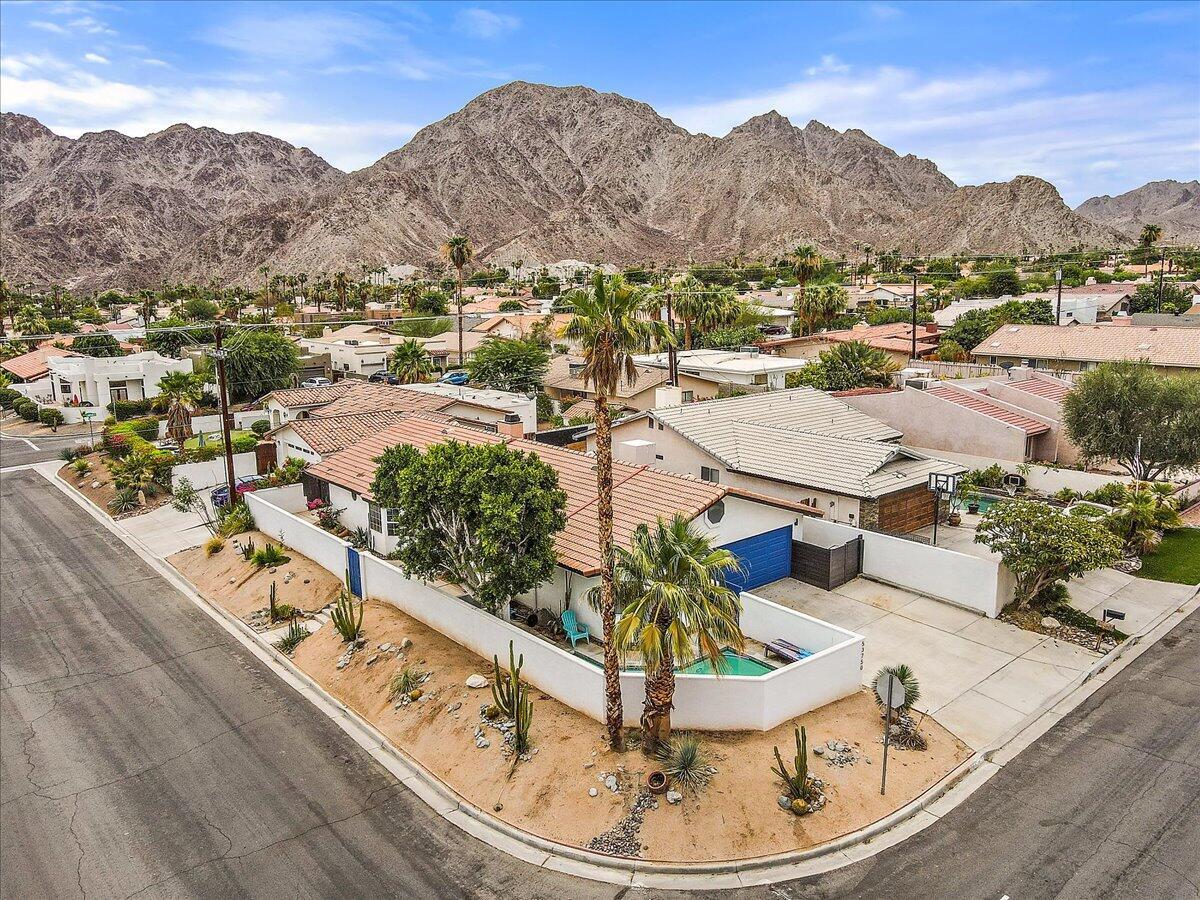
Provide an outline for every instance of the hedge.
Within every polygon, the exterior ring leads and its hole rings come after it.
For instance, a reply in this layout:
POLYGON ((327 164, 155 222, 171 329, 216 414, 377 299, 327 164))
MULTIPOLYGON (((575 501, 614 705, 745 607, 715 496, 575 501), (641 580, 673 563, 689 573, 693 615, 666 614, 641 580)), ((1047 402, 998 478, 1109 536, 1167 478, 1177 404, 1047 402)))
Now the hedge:
POLYGON ((22 398, 24 396, 12 388, 4 387, 0 389, 0 407, 7 409, 12 408, 18 398, 22 398))
POLYGON ((119 421, 125 420, 137 416, 144 416, 151 411, 152 400, 148 399, 140 400, 117 400, 108 404, 107 409, 114 414, 115 418, 119 421))
POLYGON ((134 434, 146 441, 154 441, 158 439, 159 431, 159 420, 153 416, 145 416, 120 422, 109 427, 108 432, 115 433, 134 434))
POLYGON ((256 435, 260 437, 266 433, 271 427, 270 421, 266 419, 260 419, 253 422, 250 426, 250 430, 256 435))
POLYGON ((41 423, 48 426, 56 427, 63 424, 65 420, 63 413, 57 409, 52 407, 48 407, 39 411, 38 418, 41 423))
POLYGON ((22 403, 18 403, 14 408, 21 417, 27 421, 34 422, 38 420, 39 410, 38 405, 27 399, 22 403))

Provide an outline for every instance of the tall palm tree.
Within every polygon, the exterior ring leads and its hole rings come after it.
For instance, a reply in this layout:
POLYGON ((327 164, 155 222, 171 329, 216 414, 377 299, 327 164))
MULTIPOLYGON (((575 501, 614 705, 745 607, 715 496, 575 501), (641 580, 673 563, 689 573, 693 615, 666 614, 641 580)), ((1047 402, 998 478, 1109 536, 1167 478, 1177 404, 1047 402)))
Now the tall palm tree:
POLYGON ((423 345, 419 341, 409 339, 397 344, 389 362, 389 368, 400 380, 404 384, 420 383, 433 372, 433 365, 423 345))
POLYGON ((192 434, 191 423, 193 410, 202 403, 203 387, 202 380, 192 373, 182 372, 170 372, 162 377, 158 382, 159 394, 157 399, 159 407, 166 405, 167 435, 181 446, 192 434))
POLYGON ((1145 224, 1142 229, 1139 238, 1139 245, 1146 249, 1146 253, 1144 263, 1144 274, 1148 273, 1148 268, 1151 248, 1161 239, 1162 234, 1162 230, 1161 226, 1153 224, 1145 224))
POLYGON ((794 275, 799 283, 799 298, 797 302, 798 307, 804 305, 807 286, 808 281, 818 274, 822 269, 824 261, 814 248, 808 245, 804 245, 796 248, 793 254, 794 259, 793 266, 794 275))
POLYGON ((685 349, 691 350, 693 346, 693 325, 702 314, 705 301, 705 285, 694 276, 690 274, 681 280, 674 293, 673 312, 682 319, 684 327, 684 343, 685 349))
POLYGON ((795 305, 795 313, 803 334, 811 334, 821 326, 845 312, 847 307, 848 294, 844 288, 839 285, 818 285, 799 298, 795 305))
POLYGON ((332 278, 332 286, 338 295, 339 308, 344 311, 347 305, 347 292, 350 282, 349 278, 345 272, 339 271, 334 274, 332 278))
POLYGON ((864 243, 862 249, 865 255, 865 265, 863 285, 866 286, 866 280, 870 271, 870 262, 873 249, 872 245, 864 243))
POLYGON ((642 304, 641 291, 618 275, 606 277, 602 271, 595 271, 589 288, 571 290, 565 298, 575 313, 564 332, 567 337, 577 341, 583 352, 584 364, 581 376, 586 386, 590 384, 594 393, 594 417, 596 432, 598 547, 601 558, 601 579, 599 603, 603 628, 606 705, 606 723, 610 744, 618 750, 622 747, 622 713, 619 664, 615 637, 614 554, 612 497, 613 489, 610 397, 614 396, 620 383, 633 383, 638 374, 632 357, 647 345, 672 343, 674 339, 662 322, 648 321, 639 316, 642 304))
POLYGON ((706 659, 718 675, 727 663, 722 652, 725 645, 740 650, 745 642, 739 625, 740 599, 725 585, 724 573, 738 568, 738 560, 731 550, 713 547, 711 538, 694 529, 684 516, 677 514, 669 523, 660 518, 652 528, 643 523, 635 530, 630 550, 617 550, 614 588, 623 612, 614 632, 617 645, 622 651, 639 650, 646 674, 644 707, 642 716, 643 750, 651 753, 670 737, 676 662, 687 664, 697 659, 706 659))
POLYGON ((265 311, 272 306, 271 302, 270 289, 271 282, 270 275, 270 267, 264 264, 259 266, 258 271, 263 279, 263 301, 260 307, 265 311))
POLYGON ((520 284, 520 272, 523 267, 524 263, 523 259, 514 259, 512 264, 516 274, 516 282, 520 284))
POLYGON ((463 312, 462 308, 463 270, 473 259, 473 249, 468 238, 463 235, 450 237, 440 248, 440 253, 443 259, 450 263, 456 269, 456 301, 458 344, 458 363, 461 367, 465 361, 463 349, 463 312))

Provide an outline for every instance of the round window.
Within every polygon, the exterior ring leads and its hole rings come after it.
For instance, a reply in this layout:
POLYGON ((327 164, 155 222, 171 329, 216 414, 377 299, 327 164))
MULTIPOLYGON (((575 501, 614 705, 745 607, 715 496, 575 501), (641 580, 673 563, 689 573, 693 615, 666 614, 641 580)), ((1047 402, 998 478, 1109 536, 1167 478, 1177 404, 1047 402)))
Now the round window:
POLYGON ((708 509, 706 516, 708 522, 713 525, 720 523, 724 516, 725 512, 725 506, 723 501, 719 500, 708 509))

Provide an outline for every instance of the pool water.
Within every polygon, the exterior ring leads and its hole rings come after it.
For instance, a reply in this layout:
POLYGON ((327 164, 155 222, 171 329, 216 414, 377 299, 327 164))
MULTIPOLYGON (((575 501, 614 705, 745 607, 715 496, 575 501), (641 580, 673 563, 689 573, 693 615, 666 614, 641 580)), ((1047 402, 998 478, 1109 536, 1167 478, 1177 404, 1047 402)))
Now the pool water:
MULTIPOLYGON (((725 648, 722 652, 728 665, 722 667, 720 675, 761 676, 774 671, 774 667, 762 661, 741 655, 730 648, 725 648)), ((700 659, 678 670, 682 674, 715 674, 708 659, 700 659)))

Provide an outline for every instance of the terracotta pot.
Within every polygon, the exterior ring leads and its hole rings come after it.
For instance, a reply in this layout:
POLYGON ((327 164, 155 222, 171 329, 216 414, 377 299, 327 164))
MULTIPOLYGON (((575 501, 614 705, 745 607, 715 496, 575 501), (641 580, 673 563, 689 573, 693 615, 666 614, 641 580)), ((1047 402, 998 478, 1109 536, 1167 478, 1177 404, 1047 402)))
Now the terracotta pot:
POLYGON ((666 775, 661 771, 653 771, 647 774, 646 781, 647 789, 653 794, 660 795, 666 792, 668 788, 668 780, 666 775))
POLYGON ((949 514, 947 521, 948 524, 952 526, 956 526, 960 525, 961 521, 961 517, 959 513, 954 512, 949 514))
POLYGON ((969 503, 967 509, 970 514, 978 514, 980 507, 978 503, 969 503))

